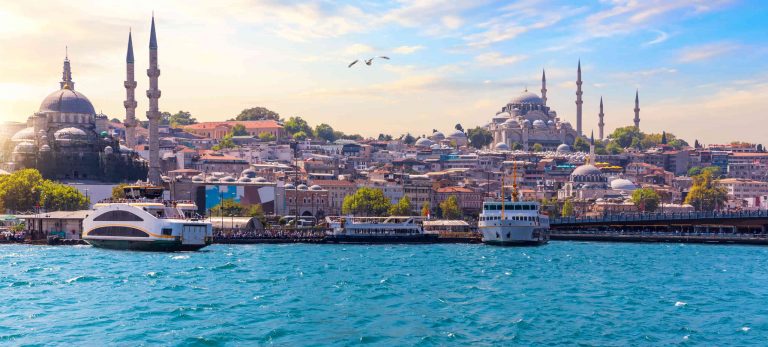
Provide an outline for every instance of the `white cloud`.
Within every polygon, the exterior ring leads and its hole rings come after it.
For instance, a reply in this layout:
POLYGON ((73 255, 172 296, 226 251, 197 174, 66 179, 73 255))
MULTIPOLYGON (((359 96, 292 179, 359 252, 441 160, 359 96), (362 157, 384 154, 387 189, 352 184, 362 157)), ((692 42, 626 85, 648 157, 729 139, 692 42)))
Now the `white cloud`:
POLYGON ((523 55, 515 55, 505 56, 498 52, 490 52, 479 55, 475 57, 475 61, 482 65, 487 66, 500 66, 513 64, 521 61, 526 59, 527 57, 523 55))
POLYGON ((739 48, 739 45, 726 42, 722 42, 718 43, 715 43, 684 48, 680 51, 678 60, 683 63, 690 63, 705 60, 728 53, 739 48))
POLYGON ((661 31, 657 31, 658 35, 652 40, 645 43, 644 45, 647 46, 655 45, 666 41, 668 40, 670 36, 668 33, 661 31))
POLYGON ((374 51, 374 48, 368 45, 357 43, 359 44, 354 44, 349 46, 344 49, 344 54, 348 56, 352 56, 354 57, 364 53, 368 53, 374 51))
POLYGON ((420 45, 417 45, 413 46, 400 46, 393 49, 393 53, 407 55, 407 54, 411 54, 424 48, 424 46, 420 45))

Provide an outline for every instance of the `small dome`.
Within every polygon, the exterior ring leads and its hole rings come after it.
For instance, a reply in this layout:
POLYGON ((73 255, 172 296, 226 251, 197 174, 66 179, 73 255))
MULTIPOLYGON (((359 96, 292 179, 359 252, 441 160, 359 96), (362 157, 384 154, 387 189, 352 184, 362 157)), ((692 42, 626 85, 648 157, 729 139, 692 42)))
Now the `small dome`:
POLYGON ((527 120, 524 120, 522 125, 523 125, 524 128, 529 128, 531 127, 531 123, 530 120, 526 119, 527 120))
POLYGON ((548 126, 554 126, 555 124, 555 122, 551 120, 550 119, 547 123, 548 126))
POLYGON ((202 175, 195 175, 197 176, 193 176, 192 179, 193 182, 200 183, 204 181, 204 176, 202 175))
POLYGON ((562 144, 558 146, 556 150, 559 153, 569 153, 572 151, 570 146, 566 144, 562 144))
POLYGON ((85 131, 79 128, 71 127, 67 127, 69 128, 64 128, 59 130, 54 133, 54 138, 58 141, 77 140, 81 140, 86 139, 87 135, 85 131))
POLYGON ((119 148, 121 153, 129 153, 134 152, 134 150, 124 145, 120 145, 119 148))
POLYGON ((510 148, 506 143, 500 142, 496 144, 495 144, 494 148, 497 150, 510 150, 510 148))
POLYGON ((533 127, 539 129, 541 129, 546 128, 546 124, 541 120, 535 120, 533 123, 533 127))
POLYGON ((316 191, 322 190, 322 187, 318 185, 313 185, 309 187, 309 190, 316 191))
POLYGON ((445 139, 445 135, 441 132, 437 131, 438 132, 434 132, 430 137, 433 141, 441 141, 445 139))
POLYGON ((215 177, 209 177, 206 181, 210 183, 219 182, 219 178, 215 177))
POLYGON ((527 104, 536 105, 543 105, 543 100, 537 95, 531 92, 525 91, 518 96, 510 100, 508 104, 519 105, 527 104))
POLYGON ((35 139, 35 133, 34 128, 31 127, 21 130, 12 136, 11 140, 14 142, 30 141, 34 141, 35 139))
POLYGON ((61 89, 54 92, 45 98, 41 104, 39 112, 57 112, 75 114, 84 114, 93 115, 95 114, 95 110, 91 102, 82 94, 70 89, 61 89))
POLYGON ((299 184, 297 187, 298 190, 306 190, 308 189, 307 185, 303 184, 299 184))
POLYGON ((253 179, 254 182, 261 183, 268 182, 266 181, 268 180, 263 177, 257 177, 253 179))
POLYGON ((104 153, 107 154, 113 154, 114 151, 112 147, 110 146, 108 146, 104 148, 104 153))
POLYGON ((249 168, 241 172, 241 177, 254 178, 257 176, 257 172, 252 168, 249 168))
POLYGON ((22 142, 18 144, 17 144, 14 149, 13 154, 34 154, 36 151, 36 147, 34 143, 32 142, 22 142))
POLYGON ((563 122, 562 121, 561 126, 567 129, 573 128, 572 127, 572 125, 570 123, 566 121, 567 122, 563 122))
POLYGON ((241 177, 238 181, 238 182, 243 183, 251 183, 252 181, 252 179, 248 177, 241 177))
POLYGON ((416 141, 415 145, 421 147, 430 147, 433 143, 432 141, 427 138, 421 138, 416 141))
POLYGON ((571 176, 585 176, 598 175, 602 175, 602 172, 596 167, 592 165, 588 164, 584 165, 582 165, 578 167, 572 172, 571 176))
POLYGON ((620 179, 615 179, 610 182, 610 185, 612 189, 616 190, 629 191, 633 191, 637 189, 637 187, 635 184, 628 180, 619 178, 620 179))
POLYGON ((430 146, 430 149, 434 150, 438 150, 441 149, 441 145, 439 144, 432 144, 434 145, 430 146))
POLYGON ((46 144, 45 144, 40 147, 40 152, 50 152, 52 150, 50 146, 46 144))
POLYGON ((221 177, 221 182, 227 182, 232 183, 230 182, 235 182, 238 180, 231 176, 226 176, 222 178, 221 177))
POLYGON ((463 132, 459 130, 454 130, 448 137, 448 138, 455 139, 462 138, 466 138, 466 134, 463 132))
POLYGON ((518 122, 514 119, 510 118, 506 120, 502 125, 509 128, 515 128, 519 126, 518 122))
POLYGON ((295 189, 295 186, 293 184, 289 183, 287 183, 286 185, 285 183, 284 189, 295 189))

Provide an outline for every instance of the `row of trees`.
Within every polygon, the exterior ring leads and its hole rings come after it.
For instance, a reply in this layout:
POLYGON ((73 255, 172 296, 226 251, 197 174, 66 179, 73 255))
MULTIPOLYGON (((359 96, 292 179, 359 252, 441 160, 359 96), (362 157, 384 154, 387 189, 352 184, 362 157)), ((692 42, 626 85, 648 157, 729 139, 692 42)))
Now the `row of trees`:
POLYGON ((0 177, 0 211, 30 212, 40 209, 55 211, 71 211, 85 209, 90 205, 89 199, 73 187, 44 179, 38 171, 33 169, 25 169, 0 177))
MULTIPOLYGON (((407 216, 412 215, 413 206, 410 200, 407 196, 402 197, 396 204, 392 204, 388 198, 386 198, 382 190, 377 188, 361 187, 354 194, 346 196, 343 201, 342 210, 342 214, 352 214, 358 216, 407 216)), ((450 196, 438 205, 438 214, 441 218, 448 219, 461 219, 462 213, 458 203, 458 199, 454 196, 450 196)), ((431 215, 430 205, 426 203, 421 206, 421 214, 424 216, 431 215)))

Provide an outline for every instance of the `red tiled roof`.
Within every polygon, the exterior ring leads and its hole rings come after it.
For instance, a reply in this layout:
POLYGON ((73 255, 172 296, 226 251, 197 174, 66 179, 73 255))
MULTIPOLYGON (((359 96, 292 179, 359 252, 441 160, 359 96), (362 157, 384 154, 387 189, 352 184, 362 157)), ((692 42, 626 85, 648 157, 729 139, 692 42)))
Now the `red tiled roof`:
POLYGON ((311 182, 314 186, 314 184, 319 185, 322 187, 327 186, 354 186, 356 185, 352 182, 344 180, 312 180, 311 182))
POLYGON ((246 129, 267 128, 282 128, 282 126, 273 120, 261 120, 259 121, 237 121, 215 122, 206 122, 194 124, 192 125, 184 126, 183 129, 188 130, 197 130, 214 129, 218 127, 223 126, 232 127, 239 124, 245 126, 246 129))
POLYGON ((470 189, 463 187, 441 187, 443 188, 438 188, 436 191, 439 193, 471 193, 475 192, 470 189))

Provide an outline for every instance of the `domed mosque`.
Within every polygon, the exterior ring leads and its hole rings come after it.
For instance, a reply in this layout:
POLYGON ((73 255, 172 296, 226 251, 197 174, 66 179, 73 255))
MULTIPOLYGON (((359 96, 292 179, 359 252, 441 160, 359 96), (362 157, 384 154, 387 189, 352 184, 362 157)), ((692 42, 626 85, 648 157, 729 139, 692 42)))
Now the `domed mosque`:
POLYGON ((581 136, 579 129, 574 129, 571 124, 558 118, 557 113, 546 105, 546 75, 542 73, 542 83, 541 96, 526 90, 506 103, 497 114, 492 117, 492 122, 485 127, 494 135, 493 144, 505 144, 511 148, 515 142, 521 145, 526 151, 536 143, 543 145, 544 149, 555 150, 562 144, 572 145, 577 137, 581 136))
POLYGON ((111 137, 108 132, 108 118, 104 115, 97 115, 94 106, 86 96, 75 89, 75 84, 72 79, 70 62, 67 56, 64 61, 63 76, 59 90, 55 91, 43 99, 38 111, 27 119, 27 128, 16 133, 11 139, 14 145, 12 156, 14 169, 37 168, 44 177, 51 179, 67 179, 109 181, 116 181, 145 179, 147 172, 146 164, 134 151, 126 151, 119 143, 119 139, 111 137))

